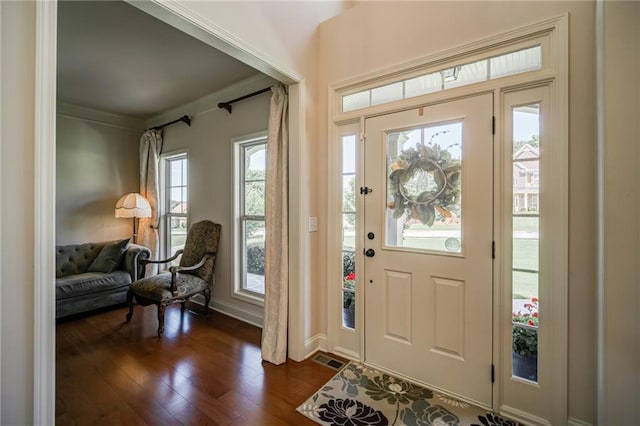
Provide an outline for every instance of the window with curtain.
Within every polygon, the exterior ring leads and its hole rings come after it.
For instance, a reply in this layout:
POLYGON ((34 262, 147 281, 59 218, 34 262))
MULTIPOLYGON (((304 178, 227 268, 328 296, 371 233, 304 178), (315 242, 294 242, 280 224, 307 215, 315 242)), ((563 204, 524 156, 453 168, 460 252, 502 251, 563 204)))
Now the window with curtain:
POLYGON ((235 143, 234 155, 235 201, 235 250, 236 266, 235 295, 254 301, 260 301, 264 300, 265 284, 264 278, 265 262, 265 198, 266 156, 267 140, 265 136, 240 140, 235 143))
POLYGON ((162 237, 162 248, 166 259, 171 256, 178 250, 184 248, 188 227, 188 159, 186 151, 185 152, 169 155, 162 157, 161 177, 162 189, 162 222, 161 227, 162 237))

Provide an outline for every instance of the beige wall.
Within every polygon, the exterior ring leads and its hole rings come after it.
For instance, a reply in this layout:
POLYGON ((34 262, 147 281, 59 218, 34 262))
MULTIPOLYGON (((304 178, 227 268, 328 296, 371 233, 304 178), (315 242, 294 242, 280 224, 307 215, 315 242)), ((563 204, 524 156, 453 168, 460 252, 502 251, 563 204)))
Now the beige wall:
MULTIPOLYGON (((226 4, 225 13, 218 13, 214 2, 188 2, 188 7, 201 12, 210 21, 246 40, 276 62, 292 68, 307 79, 312 101, 305 112, 310 129, 306 136, 311 143, 305 161, 312 165, 312 180, 306 189, 314 194, 310 211, 315 213, 325 205, 326 88, 329 83, 411 59, 566 11, 570 11, 570 103, 570 359, 570 415, 585 421, 594 422, 594 336, 595 250, 594 233, 595 133, 593 4, 580 2, 560 3, 504 3, 442 3, 430 2, 402 5, 360 4, 322 27, 319 59, 315 56, 316 28, 308 16, 302 29, 310 43, 299 45, 298 26, 284 24, 273 13, 248 20, 240 11, 249 13, 250 3, 226 4), (268 21, 271 28, 254 29, 261 21, 268 21)), ((33 404, 33 265, 31 259, 34 232, 33 219, 34 58, 35 12, 33 2, 1 2, 2 62, 1 215, 1 348, 1 424, 31 424, 33 404)), ((608 322, 610 336, 615 336, 627 317, 615 315, 615 302, 634 295, 638 301, 637 275, 610 276, 620 280, 622 291, 609 301, 613 321, 608 322)), ((326 309, 322 301, 326 277, 313 275, 313 326, 307 325, 307 337, 327 329, 322 324, 326 309)), ((315 271, 322 273, 325 242, 311 239, 315 271)), ((617 371, 605 388, 613 407, 620 390, 615 388, 615 378, 625 372, 617 371)), ((275 12, 282 11, 288 17, 297 10, 284 3, 261 3, 275 12)), ((607 360, 612 366, 621 348, 613 343, 607 360)), ((322 236, 325 213, 321 211, 318 238, 322 236)), ((638 407, 620 400, 629 411, 638 407)), ((637 186, 629 192, 637 197, 637 186)), ((619 234, 625 237, 625 230, 618 228, 619 234)), ((609 243, 615 245, 617 232, 609 243)), ((625 56, 618 48, 618 58, 625 56)), ((632 391, 627 396, 638 394, 632 391)))
MULTIPOLYGON (((367 2, 361 4, 320 25, 319 76, 319 141, 326 141, 327 106, 326 89, 330 84, 456 47, 470 42, 568 12, 570 16, 570 139, 569 184, 570 188, 569 269, 569 416, 592 423, 595 418, 595 374, 595 324, 594 317, 595 295, 595 193, 594 189, 595 179, 595 39, 594 2, 367 2)), ((326 173, 326 144, 320 143, 317 158, 322 160, 320 177, 326 173)), ((321 203, 325 202, 327 193, 319 192, 321 203)), ((327 270, 321 261, 319 271, 327 270)), ((327 279, 321 276, 320 283, 327 279)))
MULTIPOLYGON (((269 113, 270 94, 267 93, 233 105, 233 114, 218 108, 193 117, 191 127, 180 125, 171 126, 165 130, 163 152, 168 153, 187 150, 189 169, 189 219, 191 224, 206 219, 222 224, 222 230, 216 263, 215 280, 212 296, 212 306, 238 316, 243 315, 254 323, 262 318, 262 307, 232 298, 233 286, 233 148, 232 139, 267 130, 269 113)), ((232 98, 247 94, 244 92, 229 96, 232 98)))
POLYGON ((139 192, 139 170, 138 149, 141 130, 98 123, 82 119, 58 115, 56 133, 56 244, 61 245, 65 244, 104 241, 132 236, 132 219, 117 219, 114 215, 114 205, 122 195, 131 192, 139 192))
POLYGON ((603 233, 601 262, 600 305, 602 316, 599 326, 602 349, 599 355, 599 372, 601 379, 599 383, 598 425, 640 425, 640 309, 640 169, 638 165, 640 161, 640 85, 637 80, 640 75, 640 2, 602 2, 599 18, 604 30, 599 34, 603 43, 601 69, 598 78, 602 96, 598 118, 601 125, 599 136, 599 164, 603 173, 602 215, 599 224, 603 233))
POLYGON ((34 122, 35 12, 34 3, 1 2, 1 45, 0 52, 2 64, 1 72, 2 96, 1 111, 2 115, 1 152, 1 211, 0 215, 1 253, 0 275, 1 307, 0 329, 1 343, 1 425, 17 425, 30 424, 32 419, 33 385, 34 287, 33 243, 34 239, 33 213, 34 199, 34 122))
MULTIPOLYGON (((315 260, 324 258, 325 253, 323 232, 326 222, 323 216, 324 203, 316 194, 323 191, 325 181, 319 168, 324 159, 318 157, 318 128, 325 124, 317 119, 318 93, 327 89, 318 85, 318 24, 352 6, 352 2, 334 1, 303 2, 297 1, 264 1, 230 2, 191 1, 180 4, 183 8, 203 18, 230 35, 232 40, 239 40, 249 50, 257 53, 263 59, 292 76, 303 79, 301 96, 305 99, 300 113, 305 124, 299 139, 291 141, 302 154, 299 163, 290 167, 305 171, 304 177, 290 186, 303 185, 299 194, 292 190, 289 203, 299 206, 302 215, 297 232, 291 236, 297 242, 289 247, 298 247, 301 264, 297 266, 302 269, 308 282, 295 282, 296 286, 301 287, 303 306, 299 309, 307 318, 307 323, 302 325, 304 340, 326 331, 324 284, 323 275, 320 269, 323 265, 315 260), (315 233, 306 233, 307 216, 319 216, 319 231, 315 233)), ((298 222, 298 218, 290 218, 291 228, 298 222)))

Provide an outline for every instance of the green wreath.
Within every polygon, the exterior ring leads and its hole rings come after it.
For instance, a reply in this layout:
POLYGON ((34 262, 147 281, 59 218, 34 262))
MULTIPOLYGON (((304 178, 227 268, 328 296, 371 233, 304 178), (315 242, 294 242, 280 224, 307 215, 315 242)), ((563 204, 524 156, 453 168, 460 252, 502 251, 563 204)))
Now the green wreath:
POLYGON ((388 189, 394 200, 388 204, 388 208, 393 210, 393 218, 398 219, 405 215, 409 218, 416 219, 431 228, 436 218, 436 213, 445 218, 452 217, 453 213, 449 208, 459 203, 461 187, 461 164, 460 160, 452 158, 451 154, 437 144, 422 144, 415 148, 409 148, 402 151, 391 165, 391 172, 388 178, 389 184, 388 189), (418 171, 422 171, 432 174, 436 188, 422 192, 416 196, 409 195, 405 186, 418 171))

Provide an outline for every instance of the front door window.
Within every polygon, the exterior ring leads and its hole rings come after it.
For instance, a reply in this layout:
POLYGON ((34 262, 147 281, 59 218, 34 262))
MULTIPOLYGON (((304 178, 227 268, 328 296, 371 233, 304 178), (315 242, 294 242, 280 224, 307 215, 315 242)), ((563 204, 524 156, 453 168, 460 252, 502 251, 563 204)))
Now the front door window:
POLYGON ((459 121, 448 123, 441 123, 392 132, 387 135, 387 177, 386 244, 390 246, 460 253, 462 249, 461 215, 462 195, 461 191, 462 173, 462 139, 463 123, 459 121))

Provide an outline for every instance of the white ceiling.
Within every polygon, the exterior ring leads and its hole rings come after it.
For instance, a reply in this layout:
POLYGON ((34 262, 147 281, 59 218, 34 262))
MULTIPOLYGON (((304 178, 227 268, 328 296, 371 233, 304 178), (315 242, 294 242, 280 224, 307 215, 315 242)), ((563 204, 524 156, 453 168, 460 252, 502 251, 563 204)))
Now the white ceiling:
POLYGON ((143 119, 148 119, 171 108, 184 104, 224 88, 259 73, 254 69, 122 1, 59 1, 58 8, 57 96, 59 101, 102 111, 143 119))

